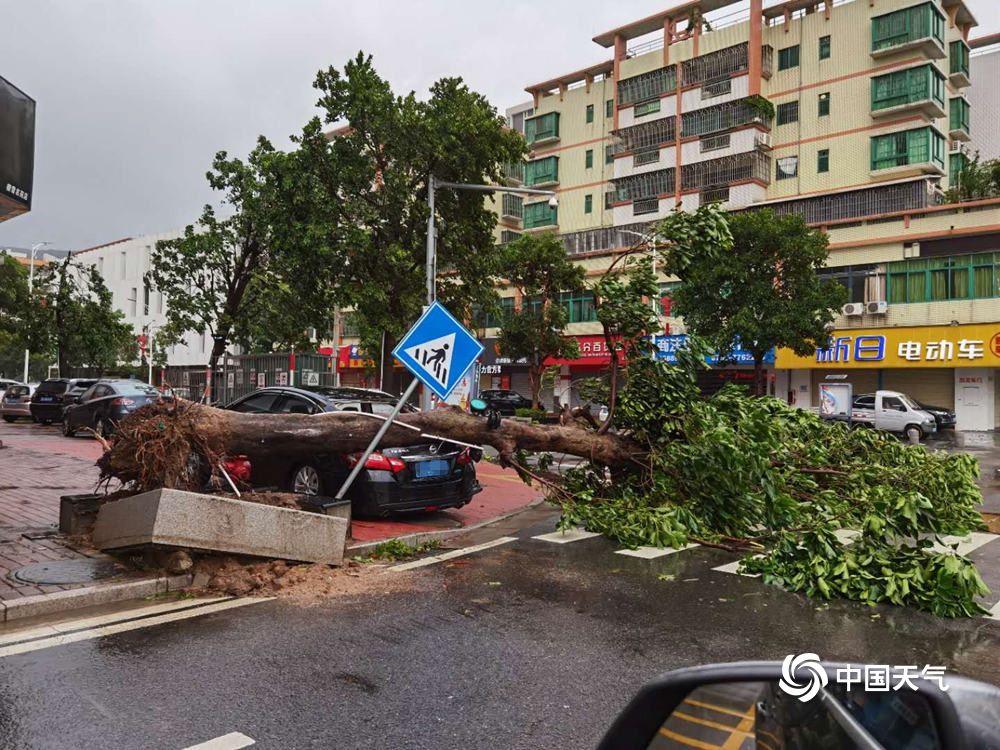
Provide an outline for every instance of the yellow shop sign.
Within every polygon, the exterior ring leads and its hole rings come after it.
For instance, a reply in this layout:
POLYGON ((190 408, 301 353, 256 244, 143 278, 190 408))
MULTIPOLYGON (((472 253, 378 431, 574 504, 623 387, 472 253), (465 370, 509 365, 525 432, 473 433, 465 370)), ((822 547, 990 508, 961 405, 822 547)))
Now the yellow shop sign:
POLYGON ((803 357, 796 355, 789 349, 780 349, 776 356, 775 369, 824 369, 982 367, 1000 367, 1000 323, 950 326, 842 329, 833 331, 827 348, 817 350, 814 355, 803 357))

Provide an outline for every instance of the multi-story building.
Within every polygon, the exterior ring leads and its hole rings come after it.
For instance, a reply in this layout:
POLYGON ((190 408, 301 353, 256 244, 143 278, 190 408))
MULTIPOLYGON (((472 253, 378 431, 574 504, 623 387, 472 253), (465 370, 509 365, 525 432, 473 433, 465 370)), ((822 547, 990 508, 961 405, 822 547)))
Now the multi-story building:
MULTIPOLYGON (((718 201, 730 211, 769 209, 799 216, 830 235, 829 276, 847 286, 851 301, 836 320, 832 347, 806 359, 779 350, 771 375, 773 392, 803 406, 814 405, 821 380, 846 376, 860 393, 878 387, 905 390, 918 399, 957 408, 961 429, 992 429, 999 424, 1000 310, 1000 199, 948 205, 943 197, 969 159, 971 96, 977 79, 970 65, 970 34, 977 22, 962 0, 789 0, 764 8, 762 1, 695 0, 599 34, 593 40, 611 56, 598 64, 527 87, 534 110, 524 129, 532 152, 524 168, 524 185, 555 190, 560 206, 526 198, 521 207, 523 232, 555 231, 591 276, 599 276, 618 252, 640 241, 650 225, 673 211, 718 201)), ((563 365, 555 396, 567 398, 571 380, 597 371, 607 362, 591 297, 576 295, 565 300, 582 355, 563 365)), ((487 354, 483 385, 524 385, 523 369, 487 354)), ((741 377, 739 366, 716 370, 716 381, 741 377)), ((663 323, 672 334, 684 334, 683 321, 666 316, 663 323)), ((665 298, 675 280, 662 276, 665 298)), ((505 304, 520 305, 508 292, 505 304)), ((997 132, 995 117, 985 128, 997 132)))
MULTIPOLYGON (((983 161, 1000 158, 1000 85, 978 85, 970 88, 968 97, 971 105, 971 121, 973 138, 971 150, 973 154, 977 152, 983 161)), ((970 71, 973 80, 979 82, 1000 82, 1000 33, 970 39, 971 54, 970 71)))
MULTIPOLYGON (((145 281, 145 274, 151 269, 151 257, 157 241, 177 238, 183 235, 181 229, 120 240, 75 252, 74 257, 77 261, 95 267, 102 276, 106 285, 111 292, 113 306, 123 313, 126 322, 132 326, 137 337, 145 336, 145 346, 152 346, 158 353, 157 332, 166 322, 166 306, 163 294, 150 288, 145 281)), ((208 361, 213 342, 209 331, 198 334, 188 334, 183 342, 166 348, 166 361, 168 366, 204 367, 208 361)))

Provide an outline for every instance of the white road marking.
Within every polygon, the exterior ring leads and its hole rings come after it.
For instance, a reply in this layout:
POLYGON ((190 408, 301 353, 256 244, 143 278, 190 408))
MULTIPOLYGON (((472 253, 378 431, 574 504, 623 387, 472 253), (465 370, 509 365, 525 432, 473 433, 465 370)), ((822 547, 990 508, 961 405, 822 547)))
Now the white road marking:
POLYGON ((755 578, 759 577, 759 574, 755 574, 739 573, 739 567, 742 560, 737 560, 727 564, 713 568, 712 570, 719 572, 742 575, 740 576, 751 578, 755 578))
POLYGON ((600 536, 600 534, 586 531, 582 529, 574 529, 566 531, 558 531, 532 537, 532 539, 559 544, 563 544, 588 539, 593 537, 600 536))
POLYGON ((636 549, 626 549, 618 550, 614 553, 616 554, 644 559, 655 559, 664 556, 680 552, 700 546, 700 545, 691 543, 679 548, 659 548, 655 547, 641 546, 636 549))
POLYGON ((0 633, 0 646, 48 636, 57 636, 68 632, 92 628, 123 621, 141 618, 172 611, 177 611, 195 608, 217 602, 229 600, 234 597, 215 597, 211 598, 176 600, 95 616, 60 621, 32 628, 0 633))
POLYGON ((270 600, 270 598, 243 598, 222 601, 200 607, 195 607, 137 620, 128 620, 75 632, 66 633, 31 641, 11 644, 0 648, 0 658, 115 634, 200 616, 270 600))
POLYGON ((990 608, 990 613, 983 616, 990 619, 1000 620, 1000 602, 998 602, 990 608))
POLYGON ((500 538, 484 543, 447 552, 418 560, 389 567, 387 571, 400 572, 410 570, 434 564, 470 554, 511 542, 517 541, 517 537, 500 537, 500 538))
POLYGON ((255 740, 239 732, 233 732, 228 734, 196 745, 190 746, 183 750, 238 750, 255 744, 255 740))
MULTIPOLYGON (((998 539, 998 535, 989 533, 979 532, 974 532, 965 537, 952 536, 942 537, 942 541, 947 545, 958 543, 958 548, 954 551, 959 555, 967 555, 976 549, 988 543, 998 539)), ((937 544, 932 548, 937 552, 947 552, 951 551, 950 546, 942 546, 937 544)))

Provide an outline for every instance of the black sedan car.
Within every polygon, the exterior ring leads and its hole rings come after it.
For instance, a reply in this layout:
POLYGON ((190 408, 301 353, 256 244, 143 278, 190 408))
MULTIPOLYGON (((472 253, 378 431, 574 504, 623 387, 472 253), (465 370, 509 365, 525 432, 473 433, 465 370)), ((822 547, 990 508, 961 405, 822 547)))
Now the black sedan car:
POLYGON ((70 405, 76 397, 96 383, 98 379, 60 378, 51 378, 43 381, 33 393, 30 405, 30 412, 34 421, 49 424, 62 421, 66 407, 70 405))
POLYGON ((517 409, 527 409, 532 407, 532 401, 515 391, 498 389, 481 390, 479 398, 487 403, 489 408, 496 411, 502 415, 513 416, 517 409))
MULTIPOLYGON (((463 507, 482 489, 476 478, 475 463, 481 456, 468 448, 444 441, 432 441, 396 448, 386 448, 371 455, 349 491, 353 513, 359 517, 381 517, 394 512, 423 511, 463 507)), ((261 389, 230 403, 225 408, 238 412, 313 415, 326 412, 351 411, 386 416, 393 410, 396 398, 383 392, 360 389, 339 389, 320 392, 280 386, 261 389)), ((252 485, 259 487, 277 487, 300 494, 333 496, 361 455, 332 452, 324 455, 303 458, 248 454, 252 467, 252 485)))
POLYGON ((947 429, 953 429, 956 424, 956 415, 954 411, 945 407, 929 405, 921 402, 916 402, 921 409, 929 413, 934 417, 938 430, 947 429))
POLYGON ((157 388, 137 380, 126 379, 114 380, 109 379, 96 382, 79 396, 73 397, 74 403, 67 405, 62 424, 63 434, 70 438, 80 430, 90 428, 103 437, 111 436, 116 424, 129 413, 144 405, 160 401, 161 395, 157 388))

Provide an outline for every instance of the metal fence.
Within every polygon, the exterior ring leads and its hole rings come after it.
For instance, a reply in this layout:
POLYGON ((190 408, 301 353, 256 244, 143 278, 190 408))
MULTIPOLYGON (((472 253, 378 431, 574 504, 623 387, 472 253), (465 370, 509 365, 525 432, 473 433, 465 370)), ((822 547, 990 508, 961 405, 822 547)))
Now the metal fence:
MULTIPOLYGON (((231 355, 220 360, 212 377, 211 399, 212 403, 226 403, 266 386, 285 385, 305 388, 336 385, 336 356, 297 353, 293 356, 289 353, 231 355)), ((187 367, 173 366, 166 369, 164 379, 180 396, 194 400, 200 400, 205 392, 207 367, 187 367)))

